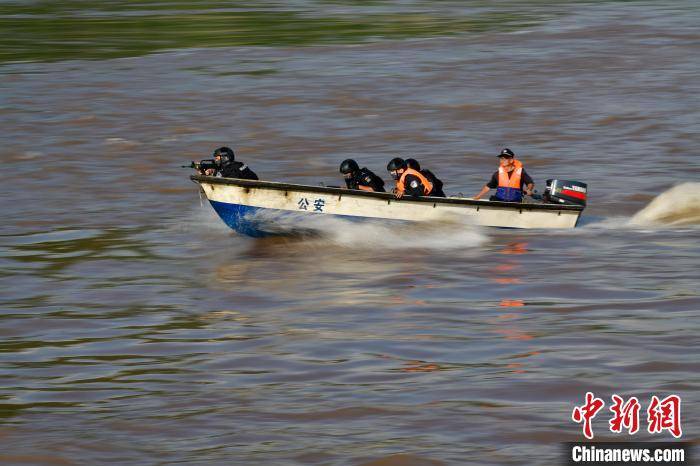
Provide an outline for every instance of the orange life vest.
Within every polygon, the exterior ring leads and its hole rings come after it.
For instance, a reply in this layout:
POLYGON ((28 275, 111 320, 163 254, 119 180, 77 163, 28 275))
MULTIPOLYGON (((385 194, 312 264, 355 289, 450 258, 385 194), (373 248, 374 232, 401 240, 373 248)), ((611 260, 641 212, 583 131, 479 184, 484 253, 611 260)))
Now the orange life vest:
POLYGON ((424 188, 424 195, 429 195, 433 188, 432 184, 424 175, 417 171, 408 167, 401 176, 396 185, 397 191, 401 193, 405 193, 405 178, 409 175, 415 176, 419 179, 422 184, 424 188))
POLYGON ((498 187, 508 188, 512 188, 521 189, 521 179, 523 170, 523 166, 521 162, 517 160, 512 160, 515 166, 514 170, 510 173, 510 177, 508 172, 503 166, 499 166, 498 171, 498 187))

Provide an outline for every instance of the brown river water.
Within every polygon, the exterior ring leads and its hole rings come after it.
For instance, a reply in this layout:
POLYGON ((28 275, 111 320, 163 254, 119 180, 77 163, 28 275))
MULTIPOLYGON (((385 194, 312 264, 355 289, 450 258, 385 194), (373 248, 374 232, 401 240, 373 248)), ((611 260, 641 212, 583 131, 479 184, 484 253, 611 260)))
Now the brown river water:
MULTIPOLYGON (((700 440, 700 28, 700 10, 693 1, 574 5, 567 14, 528 28, 454 37, 307 47, 248 47, 176 50, 136 58, 1 65, 0 70, 0 153, 6 178, 1 187, 4 219, 0 231, 0 464, 92 465, 221 464, 332 465, 556 464, 562 461, 561 442, 583 440, 581 427, 570 416, 589 390, 609 404, 612 393, 638 397, 645 411, 650 396, 681 396, 683 441, 700 440), (387 179, 385 165, 394 156, 414 156, 444 180, 447 194, 475 195, 496 167, 496 153, 506 146, 518 153, 540 188, 548 177, 575 179, 589 183, 590 199, 579 228, 571 231, 516 231, 452 225, 362 226, 328 220, 323 237, 250 239, 233 233, 200 198, 182 165, 226 144, 265 180, 337 184, 339 161, 352 156, 387 179)), ((643 411, 641 432, 634 436, 610 433, 604 412, 593 421, 597 440, 671 440, 670 433, 648 435, 643 411)))

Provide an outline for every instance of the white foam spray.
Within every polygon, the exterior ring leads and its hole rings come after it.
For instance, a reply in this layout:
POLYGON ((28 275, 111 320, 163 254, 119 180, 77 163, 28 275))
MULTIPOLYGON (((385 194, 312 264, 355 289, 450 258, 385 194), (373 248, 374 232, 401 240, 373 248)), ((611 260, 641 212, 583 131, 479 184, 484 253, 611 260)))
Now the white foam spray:
POLYGON ((700 225, 700 183, 694 182, 687 182, 676 186, 660 194, 643 209, 633 216, 629 222, 629 226, 679 226, 700 225))
POLYGON ((481 228, 471 223, 467 219, 454 216, 445 217, 433 222, 404 222, 379 219, 363 219, 359 221, 341 217, 317 214, 284 213, 267 211, 259 211, 249 220, 264 223, 266 231, 281 234, 308 236, 314 236, 342 247, 384 250, 389 249, 404 249, 409 245, 413 248, 446 250, 475 248, 488 241, 488 237, 481 228))

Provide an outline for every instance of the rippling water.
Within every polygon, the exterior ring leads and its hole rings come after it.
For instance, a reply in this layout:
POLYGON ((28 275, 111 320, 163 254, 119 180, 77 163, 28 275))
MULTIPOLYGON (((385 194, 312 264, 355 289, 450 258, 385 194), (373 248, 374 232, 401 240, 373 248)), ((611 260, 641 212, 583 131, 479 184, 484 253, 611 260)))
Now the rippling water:
MULTIPOLYGON (((697 441, 700 427, 699 288, 700 243, 699 80, 700 12, 694 2, 567 5, 565 14, 531 27, 453 37, 340 46, 189 49, 124 59, 13 64, 0 66, 0 152, 7 177, 1 188, 5 220, 0 228, 0 461, 4 464, 374 464, 551 464, 560 461, 560 443, 583 438, 569 416, 588 390, 607 400, 612 393, 638 396, 644 408, 651 394, 682 396, 684 440, 697 441), (520 154, 540 188, 547 177, 565 177, 589 182, 591 196, 580 229, 557 232, 496 230, 444 223, 400 229, 325 221, 323 237, 249 239, 232 233, 199 198, 181 165, 227 143, 266 180, 338 184, 337 165, 352 156, 378 173, 396 155, 414 156, 443 179, 448 193, 474 196, 495 168, 495 155, 505 145, 520 154)), ((596 439, 630 438, 609 433, 604 415, 594 421, 596 439)))

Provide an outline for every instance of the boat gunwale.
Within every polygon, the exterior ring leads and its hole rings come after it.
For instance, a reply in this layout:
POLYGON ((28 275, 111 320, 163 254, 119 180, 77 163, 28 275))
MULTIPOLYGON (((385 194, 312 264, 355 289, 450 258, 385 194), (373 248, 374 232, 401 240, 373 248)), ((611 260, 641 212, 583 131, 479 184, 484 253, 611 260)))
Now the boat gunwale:
POLYGON ((534 210, 574 211, 582 212, 586 206, 560 204, 537 204, 481 200, 447 197, 405 197, 398 200, 392 193, 384 192, 372 192, 335 187, 315 186, 286 183, 255 180, 250 180, 199 175, 191 175, 190 179, 195 182, 203 183, 231 185, 248 188, 264 188, 281 191, 303 191, 346 196, 367 197, 397 202, 419 202, 435 204, 464 205, 483 207, 534 210))

